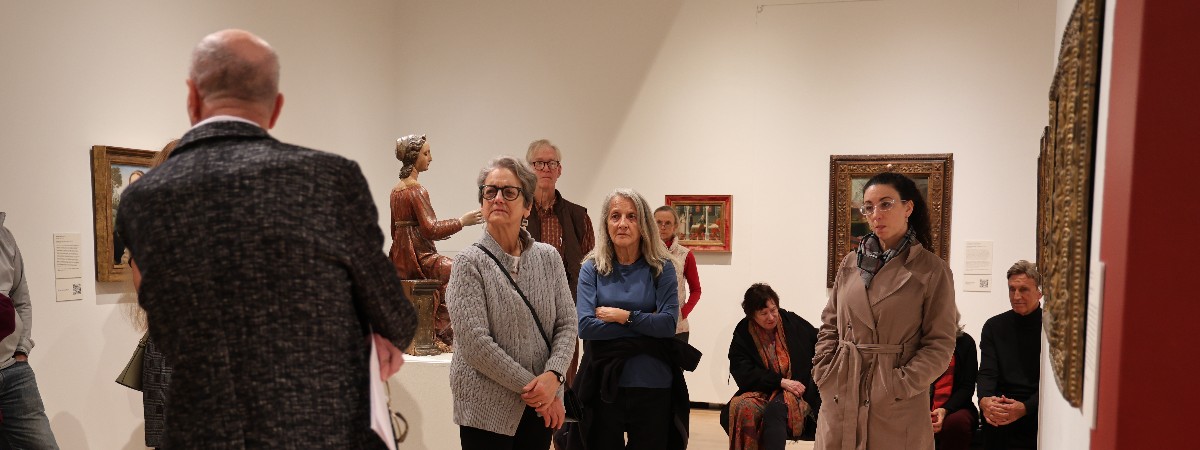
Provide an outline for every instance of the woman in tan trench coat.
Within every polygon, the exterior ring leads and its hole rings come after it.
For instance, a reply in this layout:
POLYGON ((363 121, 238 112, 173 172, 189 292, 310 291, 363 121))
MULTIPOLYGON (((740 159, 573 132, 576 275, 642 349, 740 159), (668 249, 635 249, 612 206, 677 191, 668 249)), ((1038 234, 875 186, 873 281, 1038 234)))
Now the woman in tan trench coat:
POLYGON ((928 387, 948 366, 953 351, 957 327, 952 274, 944 261, 929 251, 930 225, 926 204, 914 182, 904 175, 884 172, 871 178, 865 186, 862 212, 873 232, 864 237, 858 250, 846 256, 841 263, 822 320, 815 351, 813 374, 822 399, 817 428, 815 449, 934 449, 934 442, 929 407, 928 387))

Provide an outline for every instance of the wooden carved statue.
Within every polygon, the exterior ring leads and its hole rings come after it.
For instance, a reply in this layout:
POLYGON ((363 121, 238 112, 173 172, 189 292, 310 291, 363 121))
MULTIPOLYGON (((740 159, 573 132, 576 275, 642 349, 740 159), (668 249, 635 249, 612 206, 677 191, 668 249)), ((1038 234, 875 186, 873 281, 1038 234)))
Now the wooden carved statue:
POLYGON ((431 205, 429 193, 418 181, 420 173, 428 170, 433 159, 425 136, 410 135, 398 139, 395 150, 396 158, 402 162, 402 168, 399 174, 400 180, 391 192, 390 199, 392 226, 392 243, 390 257, 402 280, 436 280, 441 284, 434 296, 433 323, 435 337, 439 346, 449 352, 453 340, 448 311, 444 303, 444 289, 451 271, 452 259, 437 253, 434 241, 446 239, 466 226, 482 223, 481 211, 477 208, 456 219, 438 220, 431 205))

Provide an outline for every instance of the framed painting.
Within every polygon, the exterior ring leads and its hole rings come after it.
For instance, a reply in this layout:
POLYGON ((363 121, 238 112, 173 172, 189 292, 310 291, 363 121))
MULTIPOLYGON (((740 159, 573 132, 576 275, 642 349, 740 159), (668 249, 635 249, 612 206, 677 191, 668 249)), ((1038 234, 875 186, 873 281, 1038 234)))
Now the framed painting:
POLYGON ((665 195, 665 203, 673 208, 679 217, 677 233, 680 244, 696 252, 732 252, 732 195, 665 195))
POLYGON ((863 236, 870 232, 869 225, 859 210, 863 201, 863 188, 868 180, 876 174, 889 171, 903 174, 913 179, 929 207, 933 245, 930 251, 948 261, 949 254, 953 167, 953 154, 897 154, 893 155, 830 155, 829 233, 828 241, 827 287, 833 286, 838 266, 846 254, 853 252, 858 246, 863 236))
POLYGON ((129 264, 129 254, 120 239, 114 235, 116 215, 122 191, 147 172, 154 156, 158 152, 107 146, 92 146, 92 157, 93 198, 96 268, 97 280, 103 282, 123 281, 130 279, 129 264))
POLYGON ((1042 277, 1043 309, 1043 329, 1046 335, 1055 379, 1064 398, 1075 408, 1082 405, 1089 268, 1099 82, 1099 71, 1104 4, 1103 0, 1078 0, 1063 34, 1056 70, 1049 94, 1048 126, 1043 130, 1038 166, 1038 204, 1036 234, 1038 269, 1042 277))

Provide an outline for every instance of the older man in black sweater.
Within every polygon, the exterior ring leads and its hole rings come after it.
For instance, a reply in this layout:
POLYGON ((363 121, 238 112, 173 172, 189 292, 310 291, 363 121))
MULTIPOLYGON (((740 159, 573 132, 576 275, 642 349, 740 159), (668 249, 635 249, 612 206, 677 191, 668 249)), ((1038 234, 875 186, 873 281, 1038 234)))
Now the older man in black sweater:
POLYGON ((987 449, 1037 449, 1039 384, 1040 374, 1040 338, 1042 311, 1041 306, 1040 275, 1032 263, 1022 260, 1014 264, 1007 272, 1011 310, 993 317, 984 324, 981 336, 981 357, 978 380, 979 407, 984 420, 982 432, 987 449))

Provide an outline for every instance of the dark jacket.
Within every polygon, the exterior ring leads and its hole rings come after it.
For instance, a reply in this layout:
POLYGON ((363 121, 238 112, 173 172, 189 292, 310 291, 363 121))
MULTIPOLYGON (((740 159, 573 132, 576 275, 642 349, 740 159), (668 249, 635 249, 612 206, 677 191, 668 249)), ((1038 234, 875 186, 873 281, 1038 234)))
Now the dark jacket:
POLYGON ((168 160, 124 191, 116 224, 143 275, 138 300, 147 312, 151 339, 160 347, 173 371, 169 386, 170 408, 164 448, 215 449, 265 448, 280 449, 336 448, 341 449, 383 449, 383 442, 369 429, 368 327, 404 349, 415 333, 416 317, 412 304, 404 297, 396 271, 383 252, 383 238, 372 194, 356 163, 336 155, 281 143, 257 125, 223 120, 204 125, 186 133, 168 160))
MULTIPOLYGON (((970 410, 973 416, 978 420, 979 414, 973 400, 975 390, 978 367, 976 344, 973 338, 968 334, 964 332, 957 338, 954 353, 955 371, 953 377, 953 386, 950 397, 943 406, 946 410, 947 415, 962 409, 970 410)), ((935 389, 936 382, 930 386, 931 405, 935 389)))
MULTIPOLYGON (((792 366, 792 379, 802 382, 805 386, 804 401, 808 403, 813 414, 806 419, 805 436, 795 436, 795 438, 811 439, 816 427, 816 414, 820 409, 821 401, 818 389, 812 378, 812 361, 817 335, 817 329, 799 315, 780 308, 781 326, 783 326, 792 366)), ((750 334, 749 324, 751 319, 745 317, 735 327, 729 350, 730 372, 739 388, 735 396, 752 391, 762 392, 768 394, 780 389, 782 376, 767 368, 758 351, 750 334)), ((722 409, 721 418, 722 425, 728 433, 728 404, 722 409)))
POLYGON ((701 352, 688 344, 673 338, 660 338, 641 337, 607 340, 585 340, 583 356, 572 389, 576 394, 584 412, 583 416, 570 434, 569 449, 586 449, 583 444, 594 419, 595 403, 618 396, 618 384, 625 360, 634 355, 647 354, 666 362, 673 369, 672 389, 673 432, 669 437, 667 450, 686 450, 689 435, 690 401, 683 370, 694 371, 702 357, 701 352))
MULTIPOLYGON (((556 198, 554 209, 563 232, 561 253, 571 292, 572 298, 576 298, 578 279, 583 259, 590 250, 582 247, 586 239, 588 219, 586 208, 566 200, 561 195, 558 190, 554 190, 556 198)), ((538 208, 534 206, 528 218, 526 229, 537 242, 547 242, 542 235, 541 225, 538 208)))

